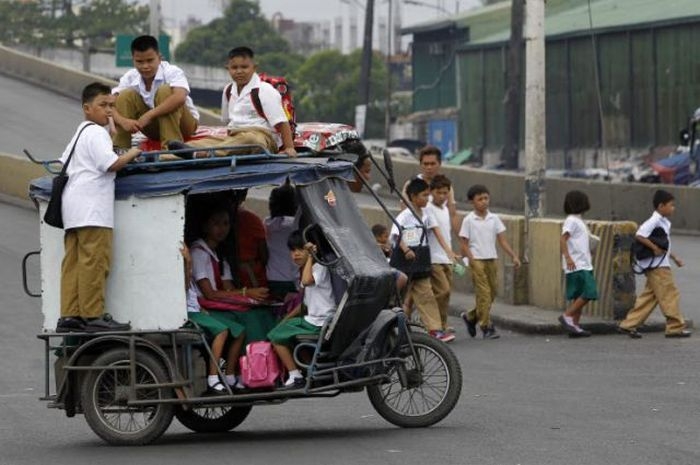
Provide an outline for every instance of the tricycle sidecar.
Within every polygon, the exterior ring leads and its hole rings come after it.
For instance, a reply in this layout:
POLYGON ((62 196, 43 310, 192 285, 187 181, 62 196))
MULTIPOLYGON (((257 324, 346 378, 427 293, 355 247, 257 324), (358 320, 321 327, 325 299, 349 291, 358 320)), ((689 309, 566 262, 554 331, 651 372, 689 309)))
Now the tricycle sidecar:
MULTIPOLYGON (((107 308, 118 319, 131 321, 132 331, 58 334, 54 330, 59 311, 60 262, 63 252, 62 231, 40 224, 44 329, 38 337, 44 341, 46 382, 44 399, 70 416, 83 413, 92 430, 111 445, 147 444, 162 436, 175 416, 185 427, 197 432, 229 431, 244 421, 254 405, 281 403, 294 398, 329 397, 366 388, 373 407, 388 421, 402 427, 431 426, 448 415, 458 401, 462 383, 461 367, 451 350, 443 343, 408 325, 402 310, 395 305, 395 276, 364 222, 346 183, 353 178, 353 163, 320 159, 218 159, 214 167, 192 160, 175 170, 153 171, 138 169, 117 179, 113 263, 108 283, 107 308), (204 396, 207 360, 213 356, 207 339, 196 327, 183 327, 187 320, 183 266, 179 249, 184 237, 188 197, 283 184, 289 182, 296 187, 301 211, 301 227, 319 246, 317 259, 331 268, 337 307, 317 337, 299 337, 293 355, 307 378, 301 389, 252 389, 240 392, 228 389, 223 395, 204 396)), ((50 190, 50 178, 34 180, 29 188, 42 218, 50 190)))

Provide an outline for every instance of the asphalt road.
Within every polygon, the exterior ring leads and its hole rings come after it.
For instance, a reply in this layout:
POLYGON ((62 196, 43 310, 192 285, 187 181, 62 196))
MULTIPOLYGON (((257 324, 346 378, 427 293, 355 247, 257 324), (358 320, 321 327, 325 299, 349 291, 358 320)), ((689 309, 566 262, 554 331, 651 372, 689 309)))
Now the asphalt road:
MULTIPOLYGON (((617 464, 694 464, 700 462, 699 430, 700 376, 697 366, 700 355, 700 336, 684 340, 667 340, 660 334, 645 335, 640 341, 621 336, 599 336, 584 340, 505 333, 497 342, 467 338, 461 330, 452 347, 463 365, 464 385, 461 400, 450 416, 433 428, 414 430, 396 428, 383 420, 373 410, 364 394, 345 395, 331 400, 293 401, 280 406, 257 407, 236 432, 199 436, 174 423, 157 444, 136 448, 116 448, 107 446, 90 431, 82 417, 66 418, 62 411, 50 410, 37 399, 43 391, 42 344, 34 337, 41 324, 39 300, 23 295, 19 264, 24 253, 38 248, 37 216, 33 211, 0 203, 0 280, 3 284, 0 299, 0 345, 0 465, 49 464, 182 464, 222 462, 256 464, 434 464, 617 464)), ((695 286, 682 285, 684 302, 696 302, 699 296, 695 286)), ((37 267, 31 267, 30 286, 38 283, 37 267)), ((692 239, 678 238, 677 247, 691 246, 692 239)), ((689 270, 700 266, 700 260, 689 258, 689 270)))
POLYGON ((80 95, 70 98, 25 83, 0 74, 0 152, 21 155, 24 148, 28 149, 32 154, 41 159, 55 159, 62 153, 83 117, 80 104, 80 95))

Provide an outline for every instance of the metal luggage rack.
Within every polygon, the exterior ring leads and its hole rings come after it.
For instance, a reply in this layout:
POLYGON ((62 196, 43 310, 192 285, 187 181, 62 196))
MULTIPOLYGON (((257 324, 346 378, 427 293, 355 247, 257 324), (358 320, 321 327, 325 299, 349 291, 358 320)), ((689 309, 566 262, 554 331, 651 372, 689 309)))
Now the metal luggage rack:
MULTIPOLYGON (((256 144, 242 145, 198 148, 193 147, 184 149, 152 151, 142 152, 136 160, 123 168, 123 175, 145 172, 151 172, 174 169, 202 168, 229 165, 232 172, 240 162, 244 163, 260 161, 283 160, 290 159, 286 155, 272 154, 265 148, 256 144), (252 149, 259 150, 258 153, 236 155, 216 156, 217 151, 230 151, 250 150, 252 149), (169 154, 177 156, 186 155, 180 160, 161 160, 160 155, 169 154), (206 157, 193 158, 196 152, 206 152, 206 157)), ((28 150, 22 150, 29 160, 36 164, 42 165, 49 174, 55 175, 60 173, 62 165, 59 159, 45 160, 40 160, 34 157, 28 150)), ((300 154, 299 157, 309 158, 310 154, 300 154)))

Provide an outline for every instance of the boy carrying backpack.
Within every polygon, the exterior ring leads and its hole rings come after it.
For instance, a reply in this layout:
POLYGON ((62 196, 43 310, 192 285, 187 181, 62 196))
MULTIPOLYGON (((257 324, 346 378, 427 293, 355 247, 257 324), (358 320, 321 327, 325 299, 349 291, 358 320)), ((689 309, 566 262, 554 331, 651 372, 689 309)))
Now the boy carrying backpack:
MULTIPOLYGON (((227 68, 233 82, 225 87, 222 96, 221 116, 223 122, 228 124, 228 137, 220 138, 211 137, 190 141, 188 145, 172 140, 167 147, 172 150, 195 147, 220 147, 240 145, 255 145, 263 148, 272 153, 283 153, 291 157, 298 156, 294 146, 293 122, 294 116, 291 98, 284 79, 265 77, 267 81, 275 82, 275 86, 261 78, 255 71, 254 51, 247 47, 236 47, 229 52, 227 68), (283 101, 282 91, 285 95, 283 101)), ((229 155, 228 151, 217 151, 217 155, 223 156, 229 155)), ((193 155, 198 158, 198 152, 193 155)))

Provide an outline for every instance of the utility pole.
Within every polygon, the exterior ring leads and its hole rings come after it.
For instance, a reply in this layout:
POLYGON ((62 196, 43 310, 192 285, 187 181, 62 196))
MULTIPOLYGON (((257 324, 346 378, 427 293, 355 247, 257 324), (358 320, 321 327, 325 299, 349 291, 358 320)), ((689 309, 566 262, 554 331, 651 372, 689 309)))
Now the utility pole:
POLYGON ((501 159, 506 169, 516 170, 519 164, 521 103, 522 99, 522 81, 523 41, 523 29, 525 0, 512 0, 511 15, 511 35, 509 43, 507 75, 508 88, 506 93, 505 118, 505 142, 501 159))
POLYGON ((546 142, 545 87, 545 45, 544 22, 545 0, 526 0, 524 35, 526 47, 525 92, 525 212, 527 219, 540 217, 544 216, 545 196, 546 142))
POLYGON ((149 29, 150 35, 157 39, 160 34, 160 0, 150 0, 149 5, 149 29))
POLYGON ((393 22, 393 0, 388 0, 388 16, 387 39, 386 67, 387 69, 386 89, 385 110, 385 131, 386 147, 391 141, 390 133, 391 127, 391 102, 392 84, 391 63, 394 27, 393 22))
POLYGON ((360 102, 356 109, 356 127, 361 136, 364 136, 366 119, 367 107, 369 102, 370 84, 372 57, 372 37, 374 4, 374 0, 367 0, 365 10, 365 19, 364 32, 363 49, 361 67, 361 72, 359 84, 358 94, 360 98, 360 102))

